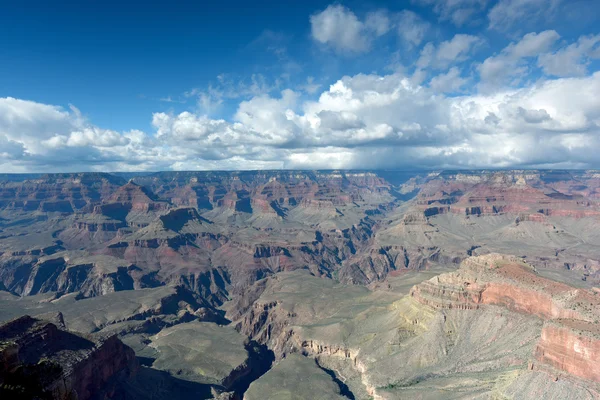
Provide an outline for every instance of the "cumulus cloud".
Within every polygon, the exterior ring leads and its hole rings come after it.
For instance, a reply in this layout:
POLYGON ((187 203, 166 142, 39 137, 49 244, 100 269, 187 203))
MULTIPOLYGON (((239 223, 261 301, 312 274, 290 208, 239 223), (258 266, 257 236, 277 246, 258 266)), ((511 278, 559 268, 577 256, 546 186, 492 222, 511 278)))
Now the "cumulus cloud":
POLYGON ((330 46, 335 50, 341 52, 360 53, 368 50, 370 46, 370 40, 368 28, 378 30, 378 26, 371 26, 377 23, 376 19, 371 19, 368 27, 349 9, 341 5, 330 5, 324 10, 310 17, 311 31, 313 39, 322 44, 330 46))
POLYGON ((430 24, 425 21, 414 12, 408 10, 404 10, 398 14, 398 34, 410 48, 419 46, 422 42, 426 34, 430 27, 430 24))
POLYGON ((430 24, 422 19, 418 14, 408 10, 403 10, 399 12, 390 12, 384 9, 368 12, 362 20, 353 11, 341 5, 331 5, 324 10, 310 17, 312 39, 317 42, 329 47, 339 53, 346 54, 356 54, 370 51, 373 43, 376 38, 384 35, 394 29, 407 47, 411 48, 419 46, 430 28, 430 24))
POLYGON ((581 36, 576 42, 553 53, 541 54, 538 60, 538 64, 543 70, 545 74, 550 75, 563 77, 568 76, 582 76, 588 74, 588 66, 592 59, 600 59, 600 35, 581 36))
POLYGON ((383 10, 378 10, 367 14, 364 24, 365 30, 373 32, 377 36, 381 36, 387 33, 390 29, 390 25, 391 23, 387 11, 383 10))
POLYGON ((476 36, 464 34, 457 34, 450 40, 441 42, 437 47, 431 42, 426 44, 422 50, 419 58, 416 64, 418 68, 432 67, 441 69, 457 63, 462 62, 468 59, 472 50, 483 43, 482 39, 476 36))
MULTIPOLYGON (((380 168, 537 167, 600 167, 600 159, 594 150, 600 143, 600 71, 589 75, 600 55, 600 35, 591 35, 567 42, 554 30, 526 33, 484 59, 478 54, 503 38, 496 31, 470 35, 461 33, 431 41, 443 33, 411 11, 377 10, 359 14, 337 3, 310 16, 311 37, 320 47, 347 56, 373 51, 376 61, 389 54, 376 53, 376 44, 384 42, 397 61, 392 73, 377 72, 336 77, 292 75, 292 67, 269 69, 269 74, 254 73, 245 78, 221 73, 207 88, 189 90, 182 98, 195 98, 198 104, 189 108, 175 104, 171 111, 159 110, 148 117, 151 129, 120 132, 91 122, 75 106, 59 106, 12 98, 0 98, 0 168, 5 171, 225 169, 294 168, 380 168), (212 118, 213 112, 227 110, 226 118, 212 118), (412 66, 401 66, 399 60, 415 60, 412 66)), ((496 30, 510 29, 530 17, 547 16, 557 8, 558 0, 499 0, 492 5, 486 0, 412 0, 416 4, 430 7, 440 20, 473 27, 488 9, 489 27, 496 30)), ((287 56, 286 37, 267 30, 250 44, 251 51, 263 46, 285 65, 292 60, 287 56)), ((364 56, 354 66, 372 66, 364 56)))
MULTIPOLYGON (((78 110, 8 98, 0 99, 0 165, 7 171, 218 169, 299 168, 427 168, 560 166, 599 167, 600 160, 595 149, 600 143, 600 72, 589 76, 551 79, 516 89, 500 89, 490 93, 456 95, 462 88, 464 79, 458 67, 453 67, 430 80, 428 86, 420 85, 401 73, 344 76, 326 89, 314 100, 303 100, 297 91, 285 90, 273 96, 262 94, 240 102, 232 120, 215 119, 193 112, 170 113, 158 112, 152 116, 153 132, 138 131, 118 132, 96 126, 81 116, 78 110), (444 91, 455 93, 452 97, 444 96, 444 91)), ((535 54, 540 47, 514 43, 510 51, 519 56, 535 54)))
MULTIPOLYGON (((22 171, 26 165, 31 170, 44 170, 55 167, 59 169, 68 168, 79 168, 88 169, 92 166, 119 161, 132 140, 127 135, 114 131, 100 128, 89 123, 75 107, 71 106, 68 110, 58 106, 44 104, 9 97, 0 99, 0 163, 14 160, 5 170, 22 171)), ((135 163, 137 159, 133 157, 130 162, 135 163)))
POLYGON ((480 74, 481 82, 480 86, 487 89, 497 87, 506 83, 507 80, 513 80, 517 77, 517 84, 519 81, 519 77, 527 76, 528 66, 526 62, 528 58, 536 57, 548 51, 561 36, 554 30, 548 30, 538 33, 533 32, 525 35, 517 42, 513 42, 506 47, 497 55, 488 57, 478 68, 480 74))
POLYGON ((463 86, 467 83, 467 79, 461 77, 461 71, 456 67, 452 67, 448 72, 439 75, 431 79, 429 86, 435 91, 444 93, 447 92, 456 92, 460 91, 463 86))
POLYGON ((282 83, 280 79, 270 79, 260 73, 254 73, 244 79, 226 74, 220 74, 216 77, 216 81, 208 84, 208 87, 203 89, 197 88, 192 89, 184 93, 184 97, 189 98, 196 97, 198 108, 206 114, 210 115, 221 109, 225 101, 234 99, 247 98, 259 95, 266 94, 279 90, 282 83))
MULTIPOLYGON (((492 167, 578 164, 589 166, 597 165, 599 160, 589 148, 598 144, 600 115, 600 72, 589 77, 551 80, 524 88, 498 92, 488 95, 466 95, 450 98, 435 94, 434 89, 413 84, 410 79, 400 74, 347 76, 334 83, 315 100, 298 104, 298 98, 291 93, 283 94, 278 98, 259 98, 240 107, 235 122, 221 126, 218 136, 223 142, 200 142, 202 147, 218 147, 222 152, 226 142, 230 145, 228 163, 235 158, 272 165, 279 162, 286 168, 399 167, 492 167), (227 139, 226 131, 237 129, 244 137, 227 139), (264 115, 253 110, 270 108, 264 115)), ((458 75, 459 71, 451 69, 447 75, 458 75)), ((441 76, 434 84, 444 86, 441 76)))

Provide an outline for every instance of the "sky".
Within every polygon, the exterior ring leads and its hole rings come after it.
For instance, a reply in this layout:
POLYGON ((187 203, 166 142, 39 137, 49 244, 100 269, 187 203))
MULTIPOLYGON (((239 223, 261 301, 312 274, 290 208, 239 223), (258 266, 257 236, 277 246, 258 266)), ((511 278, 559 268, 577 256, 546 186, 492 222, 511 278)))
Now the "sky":
POLYGON ((169 170, 330 169, 600 168, 600 37, 600 2, 596 0, 475 0, 314 1, 163 1, 65 0, 60 2, 0 0, 0 172, 151 171, 169 170))

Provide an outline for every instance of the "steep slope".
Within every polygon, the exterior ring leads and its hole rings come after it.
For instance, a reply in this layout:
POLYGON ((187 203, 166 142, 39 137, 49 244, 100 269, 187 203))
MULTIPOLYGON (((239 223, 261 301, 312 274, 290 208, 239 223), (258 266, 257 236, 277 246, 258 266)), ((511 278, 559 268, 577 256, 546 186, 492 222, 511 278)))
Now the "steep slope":
POLYGON ((119 379, 127 379, 137 372, 138 366, 133 350, 126 346, 115 336, 102 336, 98 335, 85 337, 73 334, 49 322, 24 316, 0 326, 0 394, 5 398, 15 398, 22 396, 31 398, 66 399, 91 399, 119 379))
POLYGON ((314 360, 297 355, 291 355, 283 360, 259 379, 251 384, 249 389, 244 396, 244 400, 277 399, 286 399, 291 398, 299 400, 337 400, 346 399, 347 397, 341 395, 339 387, 326 372, 318 367, 314 360))
POLYGON ((12 210, 72 213, 75 210, 88 209, 94 203, 109 197, 116 188, 124 183, 123 179, 109 174, 99 173, 80 173, 78 174, 50 174, 22 181, 0 181, 0 209, 6 208, 12 210))
MULTIPOLYGON (((302 353, 312 357, 341 377, 357 398, 373 397, 383 399, 422 397, 427 398, 484 398, 505 395, 526 382, 535 382, 537 393, 547 397, 557 389, 566 398, 593 398, 600 394, 594 359, 597 349, 597 339, 589 328, 599 316, 598 297, 590 291, 579 289, 541 277, 530 267, 511 256, 491 255, 467 259, 458 271, 440 275, 418 284, 408 291, 405 286, 394 289, 399 278, 389 278, 390 288, 373 290, 331 285, 301 273, 277 276, 258 283, 245 294, 248 298, 232 305, 227 314, 242 332, 273 349, 279 358, 291 353, 302 353), (552 386, 558 375, 560 383, 552 386)), ((414 279, 424 279, 423 273, 415 272, 414 279)))

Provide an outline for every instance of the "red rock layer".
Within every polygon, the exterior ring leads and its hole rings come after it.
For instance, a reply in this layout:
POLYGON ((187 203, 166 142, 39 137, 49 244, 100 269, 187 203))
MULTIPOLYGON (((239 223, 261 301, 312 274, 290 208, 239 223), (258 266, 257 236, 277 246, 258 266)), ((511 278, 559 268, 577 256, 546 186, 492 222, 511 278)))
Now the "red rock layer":
POLYGON ((484 305, 494 305, 501 306, 513 311, 535 315, 547 321, 542 331, 541 337, 535 353, 535 358, 541 363, 581 378, 600 382, 600 327, 597 322, 600 318, 600 297, 593 291, 575 288, 565 284, 541 277, 532 269, 512 258, 493 254, 466 259, 458 271, 437 276, 412 288, 410 293, 413 298, 421 303, 435 308, 458 309, 476 309, 484 305))
POLYGON ((598 382, 600 382, 600 338, 577 333, 573 327, 548 325, 543 328, 540 340, 535 351, 535 356, 538 361, 545 364, 578 377, 598 382))
MULTIPOLYGON (((444 174, 426 179, 420 186, 420 192, 416 201, 416 206, 428 216, 442 213, 431 210, 437 208, 441 211, 443 205, 448 212, 469 216, 525 213, 580 218, 600 215, 600 210, 594 200, 597 193, 585 185, 569 176, 565 182, 546 184, 538 174, 527 174, 513 171, 504 173, 483 173, 468 175, 461 174, 451 175, 444 174)), ((530 220, 538 222, 533 216, 530 220)))

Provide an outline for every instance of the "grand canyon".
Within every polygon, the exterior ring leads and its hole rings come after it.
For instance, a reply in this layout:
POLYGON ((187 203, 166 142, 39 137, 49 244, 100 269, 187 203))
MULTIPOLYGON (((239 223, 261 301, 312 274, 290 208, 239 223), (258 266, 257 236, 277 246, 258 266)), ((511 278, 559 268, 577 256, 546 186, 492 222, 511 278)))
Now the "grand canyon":
POLYGON ((32 174, 0 175, 0 394, 2 398, 79 399, 507 399, 600 399, 600 171, 535 170, 406 172, 398 171, 280 171, 32 174))
POLYGON ((368 0, 264 1, 132 0, 70 1, 5 1, 0 8, 0 400, 600 400, 600 0, 368 0))

